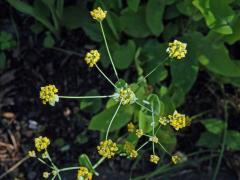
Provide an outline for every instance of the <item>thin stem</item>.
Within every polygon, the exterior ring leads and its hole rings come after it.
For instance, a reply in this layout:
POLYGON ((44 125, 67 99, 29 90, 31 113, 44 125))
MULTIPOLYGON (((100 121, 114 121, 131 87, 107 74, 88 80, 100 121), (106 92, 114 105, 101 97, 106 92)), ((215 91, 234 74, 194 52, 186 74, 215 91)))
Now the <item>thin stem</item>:
POLYGON ((115 96, 113 95, 105 95, 103 96, 58 96, 59 98, 66 99, 94 99, 97 98, 95 99, 100 98, 106 98, 115 96))
POLYGON ((112 58, 109 48, 106 38, 104 30, 102 24, 101 20, 100 22, 100 26, 104 41, 108 54, 109 57, 114 70, 116 76, 119 81, 118 73, 117 72, 114 64, 112 58))
POLYGON ((224 125, 223 140, 221 146, 220 154, 218 159, 216 167, 214 172, 213 177, 212 179, 215 180, 217 179, 217 177, 222 161, 223 155, 225 148, 226 138, 227 134, 228 122, 228 117, 227 102, 225 102, 224 107, 225 123, 224 122, 225 127, 224 125))
POLYGON ((107 140, 108 139, 108 135, 112 124, 115 117, 116 116, 119 109, 121 105, 122 101, 122 99, 118 106, 110 122, 107 130, 106 137, 105 139, 107 140))
POLYGON ((69 167, 65 168, 59 169, 59 172, 65 171, 76 170, 80 168, 78 167, 69 167))
POLYGON ((167 154, 171 156, 171 153, 168 152, 162 144, 158 142, 158 143, 161 147, 167 154))
POLYGON ((98 64, 95 65, 99 71, 111 84, 112 85, 116 88, 117 88, 113 82, 109 79, 97 65, 98 64))
POLYGON ((57 175, 59 179, 59 180, 63 180, 62 179, 59 173, 57 175))
POLYGON ((136 104, 137 104, 148 111, 152 113, 152 111, 148 108, 137 101, 136 100, 136 104))
POLYGON ((37 158, 38 160, 39 161, 43 164, 49 167, 50 168, 55 169, 52 167, 43 160, 41 158, 37 158))
POLYGON ((159 130, 161 126, 160 124, 155 132, 155 136, 159 130))
POLYGON ((159 68, 159 66, 166 62, 168 59, 168 58, 167 56, 164 60, 159 62, 156 67, 152 69, 149 73, 140 80, 137 84, 141 83, 140 82, 148 77, 159 68))
POLYGON ((81 54, 74 51, 64 49, 56 47, 52 47, 51 49, 53 49, 57 51, 60 51, 67 54, 72 55, 80 56, 81 58, 81 54))
POLYGON ((54 169, 58 170, 57 166, 54 164, 50 156, 49 155, 48 151, 47 150, 46 148, 47 156, 48 159, 52 165, 54 169))
POLYGON ((93 167, 93 169, 96 169, 105 159, 105 157, 102 157, 101 159, 97 161, 97 162, 93 167))
MULTIPOLYGON (((154 117, 153 104, 151 105, 152 117, 152 125, 151 123, 152 127, 152 136, 154 136, 155 132, 154 134, 155 122, 154 117)), ((155 156, 155 148, 153 140, 152 143, 153 153, 155 156)))
POLYGON ((147 140, 144 144, 139 147, 136 151, 139 151, 140 150, 150 142, 148 141, 147 140))

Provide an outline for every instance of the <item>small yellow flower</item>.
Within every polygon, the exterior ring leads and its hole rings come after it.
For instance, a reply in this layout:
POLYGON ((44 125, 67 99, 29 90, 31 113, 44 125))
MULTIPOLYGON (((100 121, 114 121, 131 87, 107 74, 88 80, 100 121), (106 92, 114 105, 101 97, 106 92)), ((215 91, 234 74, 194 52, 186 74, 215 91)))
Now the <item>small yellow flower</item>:
POLYGON ((87 66, 91 67, 95 66, 98 61, 99 61, 101 56, 99 52, 96 50, 90 50, 92 51, 88 52, 87 53, 85 56, 85 62, 89 65, 87 66))
POLYGON ((181 163, 187 160, 187 158, 184 154, 180 152, 176 152, 171 158, 172 162, 175 164, 181 163))
POLYGON ((118 89, 117 90, 115 94, 114 92, 114 100, 117 101, 121 101, 122 103, 122 105, 132 104, 136 102, 137 99, 134 93, 130 88, 126 87, 118 89))
POLYGON ((41 99, 43 104, 47 104, 48 103, 53 106, 55 105, 55 103, 59 101, 59 98, 57 94, 58 93, 58 89, 54 86, 56 85, 47 85, 49 86, 41 87, 40 94, 40 99, 41 99))
POLYGON ((46 159, 48 156, 48 152, 46 150, 42 155, 42 159, 46 159))
POLYGON ((31 157, 36 157, 36 154, 34 150, 30 150, 29 152, 28 150, 28 156, 31 157))
POLYGON ((169 123, 169 119, 168 119, 165 117, 160 117, 159 122, 160 124, 164 126, 168 124, 169 123))
POLYGON ((168 50, 166 50, 169 55, 170 58, 175 58, 179 60, 183 58, 185 58, 187 51, 186 49, 187 45, 186 43, 183 43, 177 40, 172 41, 174 42, 169 43, 169 47, 166 49, 168 50))
POLYGON ((169 115, 170 123, 171 126, 176 130, 178 130, 187 126, 190 124, 190 119, 189 117, 184 115, 185 114, 181 114, 176 111, 175 111, 173 115, 169 115))
POLYGON ((129 141, 125 141, 124 146, 125 147, 123 147, 129 157, 133 158, 133 159, 137 157, 138 153, 135 149, 134 145, 130 142, 129 141))
POLYGON ((155 136, 151 136, 149 139, 149 141, 152 141, 154 143, 158 143, 158 138, 155 136))
POLYGON ((137 137, 139 138, 143 136, 143 130, 141 129, 137 129, 136 132, 137 137))
POLYGON ((77 176, 78 179, 82 178, 81 177, 85 180, 92 180, 92 173, 90 172, 89 171, 86 167, 81 166, 78 171, 77 176))
POLYGON ((50 142, 50 140, 46 137, 39 136, 38 138, 35 138, 35 146, 38 152, 39 150, 39 152, 43 150, 44 150, 49 146, 50 142))
POLYGON ((104 20, 106 17, 107 11, 103 11, 100 7, 97 7, 97 8, 91 11, 90 10, 91 17, 92 15, 92 18, 100 22, 104 20))
POLYGON ((138 156, 138 152, 136 150, 132 150, 129 154, 130 157, 134 159, 138 156))
POLYGON ((128 132, 133 133, 134 133, 136 128, 135 129, 135 125, 131 122, 129 124, 128 122, 127 129, 128 127, 128 132))
POLYGON ((157 155, 151 155, 150 158, 150 162, 157 164, 160 159, 157 155))
POLYGON ((43 172, 43 176, 42 174, 43 178, 47 179, 50 175, 51 174, 47 172, 43 172))
POLYGON ((109 159, 113 157, 114 157, 115 154, 118 150, 118 146, 117 148, 116 142, 115 144, 112 140, 108 139, 110 140, 106 140, 99 143, 101 144, 98 146, 97 147, 98 153, 104 157, 109 158, 109 159))

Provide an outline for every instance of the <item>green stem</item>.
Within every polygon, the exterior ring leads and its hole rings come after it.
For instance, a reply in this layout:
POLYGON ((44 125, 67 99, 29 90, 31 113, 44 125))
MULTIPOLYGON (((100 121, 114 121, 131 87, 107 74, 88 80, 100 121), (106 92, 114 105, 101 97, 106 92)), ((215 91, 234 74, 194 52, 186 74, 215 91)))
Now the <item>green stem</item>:
POLYGON ((50 168, 55 169, 52 167, 43 160, 41 158, 37 158, 38 160, 39 161, 43 164, 49 167, 50 168))
POLYGON ((152 111, 148 108, 137 101, 136 100, 136 104, 143 108, 152 113, 152 111))
POLYGON ((107 130, 106 137, 105 139, 107 140, 108 139, 108 135, 112 124, 114 119, 115 119, 115 115, 116 116, 119 109, 121 105, 122 101, 122 99, 118 106, 110 122, 107 130))
POLYGON ((93 167, 93 169, 96 169, 105 159, 105 157, 102 157, 101 159, 97 161, 97 162, 93 167))
POLYGON ((117 88, 113 82, 104 74, 106 73, 102 73, 104 72, 96 65, 98 64, 95 65, 99 71, 111 84, 112 85, 117 89, 117 88))
POLYGON ((104 96, 58 96, 59 98, 66 99, 91 99, 100 98, 104 98, 113 97, 113 95, 106 95, 104 96))
POLYGON ((149 73, 140 80, 137 84, 141 83, 140 82, 148 77, 160 67, 160 65, 161 65, 167 61, 168 59, 168 58, 167 56, 164 60, 159 62, 156 67, 152 69, 149 73))
POLYGON ((140 150, 150 142, 148 141, 147 140, 144 144, 139 147, 136 151, 139 151, 140 150))
POLYGON ((158 143, 163 150, 169 155, 171 156, 171 153, 168 152, 163 145, 159 142, 158 143))
MULTIPOLYGON (((152 125, 151 123, 152 127, 152 136, 154 136, 155 132, 154 131, 155 125, 154 112, 153 107, 153 103, 151 107, 152 115, 152 125)), ((152 142, 153 153, 155 156, 155 149, 154 142, 152 142)))
POLYGON ((226 138, 227 134, 228 122, 228 117, 227 102, 225 102, 224 107, 225 123, 223 135, 223 141, 222 141, 220 153, 217 163, 213 176, 212 180, 216 180, 217 178, 218 173, 222 162, 223 155, 225 148, 226 138))
POLYGON ((119 81, 118 73, 117 72, 114 64, 112 58, 109 48, 106 38, 104 30, 102 24, 101 20, 100 22, 100 26, 104 41, 107 51, 109 57, 114 70, 116 76, 119 81))
POLYGON ((80 168, 78 167, 69 167, 65 168, 59 169, 59 172, 72 170, 76 170, 80 168))

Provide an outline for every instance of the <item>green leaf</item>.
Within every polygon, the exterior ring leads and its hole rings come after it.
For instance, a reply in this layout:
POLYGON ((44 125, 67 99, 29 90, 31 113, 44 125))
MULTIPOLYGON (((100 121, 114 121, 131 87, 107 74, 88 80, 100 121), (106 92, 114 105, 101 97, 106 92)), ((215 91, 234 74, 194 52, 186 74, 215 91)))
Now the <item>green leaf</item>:
POLYGON ((136 49, 136 47, 134 41, 130 40, 129 40, 127 44, 121 45, 113 52, 113 60, 116 67, 116 68, 121 69, 127 69, 129 67, 133 60, 135 55, 136 49))
MULTIPOLYGON (((170 127, 166 126, 161 126, 159 130, 156 135, 158 137, 159 141, 165 148, 166 149, 171 153, 175 148, 176 146, 177 140, 173 130, 170 127)), ((159 149, 163 152, 164 152, 162 148, 158 145, 158 149, 159 149)))
POLYGON ((164 25, 163 27, 163 25, 162 18, 164 10, 165 5, 164 2, 157 0, 149 0, 146 7, 146 18, 147 24, 152 33, 156 36, 158 36, 162 33, 164 25))
POLYGON ((159 115, 163 115, 164 113, 164 105, 163 103, 156 94, 151 94, 147 97, 147 101, 151 104, 152 107, 153 105, 154 111, 155 113, 159 115))
POLYGON ((232 130, 228 130, 230 131, 227 131, 226 142, 227 148, 230 150, 239 151, 240 149, 240 132, 232 130))
POLYGON ((122 11, 122 15, 120 19, 123 29, 124 32, 133 37, 139 38, 143 38, 149 36, 151 33, 146 23, 145 18, 145 8, 143 7, 139 7, 137 12, 134 12, 129 9, 128 8, 122 11))
POLYGON ((207 119, 202 121, 201 121, 205 127, 208 131, 214 134, 221 134, 223 132, 224 128, 224 122, 222 120, 216 119, 207 119))
POLYGON ((211 133, 206 131, 207 132, 203 132, 200 137, 198 141, 197 140, 197 145, 200 146, 202 146, 208 148, 217 148, 221 143, 221 136, 211 133))
POLYGON ((230 5, 229 6, 230 1, 222 0, 195 0, 192 2, 195 7, 201 12, 205 19, 206 23, 208 27, 216 32, 223 34, 232 34, 232 32, 233 32, 231 27, 229 24, 233 21, 235 14, 230 5))
POLYGON ((139 128, 143 130, 144 133, 147 133, 151 131, 152 129, 151 123, 152 121, 152 116, 147 114, 141 110, 140 110, 138 114, 139 128))
POLYGON ((55 41, 52 35, 50 34, 52 33, 47 32, 43 42, 43 46, 46 48, 51 48, 55 45, 55 41))
MULTIPOLYGON (((117 108, 118 104, 116 105, 109 107, 111 108, 106 109, 100 113, 94 116, 91 121, 89 125, 89 129, 92 130, 97 130, 102 132, 106 132, 109 124, 117 108)), ((114 120, 110 129, 110 131, 118 130, 124 126, 131 120, 133 112, 133 106, 129 105, 124 105, 126 106, 121 106, 114 120)))
POLYGON ((119 79, 115 84, 116 87, 120 89, 120 88, 124 88, 127 84, 125 80, 121 79, 119 79))
POLYGON ((134 10, 132 11, 137 12, 140 2, 140 0, 128 0, 127 2, 129 9, 134 10))
POLYGON ((86 154, 83 154, 79 156, 79 163, 80 165, 85 167, 89 169, 90 171, 94 172, 94 169, 90 160, 86 154))

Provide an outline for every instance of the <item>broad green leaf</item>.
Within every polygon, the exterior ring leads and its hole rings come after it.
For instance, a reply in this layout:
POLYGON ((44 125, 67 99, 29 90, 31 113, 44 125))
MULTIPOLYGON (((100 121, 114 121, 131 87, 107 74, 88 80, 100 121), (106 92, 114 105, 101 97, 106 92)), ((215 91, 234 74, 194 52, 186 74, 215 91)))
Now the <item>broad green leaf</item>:
POLYGON ((208 131, 214 134, 221 134, 223 132, 224 128, 224 122, 222 120, 216 119, 207 119, 202 121, 201 121, 205 127, 208 131))
POLYGON ((144 111, 140 110, 138 114, 139 122, 139 128, 142 129, 144 133, 147 133, 151 131, 152 129, 151 122, 152 124, 152 116, 148 114, 147 115, 144 111))
POLYGON ((121 45, 113 52, 113 60, 116 67, 116 68, 121 69, 125 69, 129 67, 129 66, 132 62, 134 58, 136 50, 136 46, 134 42, 135 41, 129 40, 127 44, 121 45))
POLYGON ((231 7, 229 5, 230 2, 225 0, 193 0, 193 5, 201 12, 205 19, 206 23, 208 27, 216 32, 223 34, 233 34, 231 33, 233 32, 231 27, 229 24, 233 21, 235 14, 231 7))
POLYGON ((120 89, 121 88, 125 87, 127 84, 125 80, 121 79, 119 79, 115 84, 116 87, 120 89))
POLYGON ((240 132, 232 130, 228 130, 230 131, 227 131, 226 142, 227 147, 229 150, 238 151, 240 150, 240 132))
MULTIPOLYGON (((118 104, 117 105, 109 107, 109 108, 94 116, 91 120, 89 127, 90 130, 97 130, 102 132, 106 132, 111 119, 116 111, 118 104)), ((110 129, 110 131, 118 130, 124 126, 131 120, 133 112, 133 106, 129 105, 124 105, 126 106, 121 106, 114 120, 110 129)))
POLYGON ((207 132, 203 132, 197 142, 197 146, 202 146, 208 148, 215 148, 219 147, 219 146, 221 143, 221 136, 211 133, 206 131, 207 132))
POLYGON ((224 39, 231 45, 235 43, 236 41, 240 40, 240 30, 239 32, 240 26, 240 17, 236 17, 233 22, 232 29, 233 29, 233 33, 228 35, 224 36, 224 39))
POLYGON ((163 25, 162 18, 164 10, 165 5, 164 2, 157 0, 149 0, 146 7, 146 21, 148 26, 151 31, 155 36, 159 36, 162 32, 164 27, 163 25))
POLYGON ((143 38, 149 36, 151 33, 146 23, 145 18, 145 7, 139 7, 137 12, 134 12, 127 8, 122 11, 122 15, 121 18, 120 18, 123 29, 124 32, 133 37, 139 38, 143 38))
POLYGON ((86 154, 83 154, 79 156, 79 163, 80 165, 85 167, 89 169, 89 170, 94 172, 94 170, 92 164, 90 160, 86 154))
POLYGON ((147 100, 153 108, 154 112, 159 115, 163 115, 164 113, 164 105, 163 103, 156 94, 150 94, 147 98, 147 100))
MULTIPOLYGON (((166 126, 161 126, 159 130, 156 135, 158 138, 160 143, 164 146, 166 150, 171 153, 175 148, 176 146, 177 140, 173 130, 170 127, 166 126)), ((158 149, 160 149, 163 153, 164 151, 160 145, 156 145, 158 149)))
POLYGON ((128 0, 127 2, 129 9, 133 10, 135 13, 137 11, 140 3, 140 0, 128 0))

